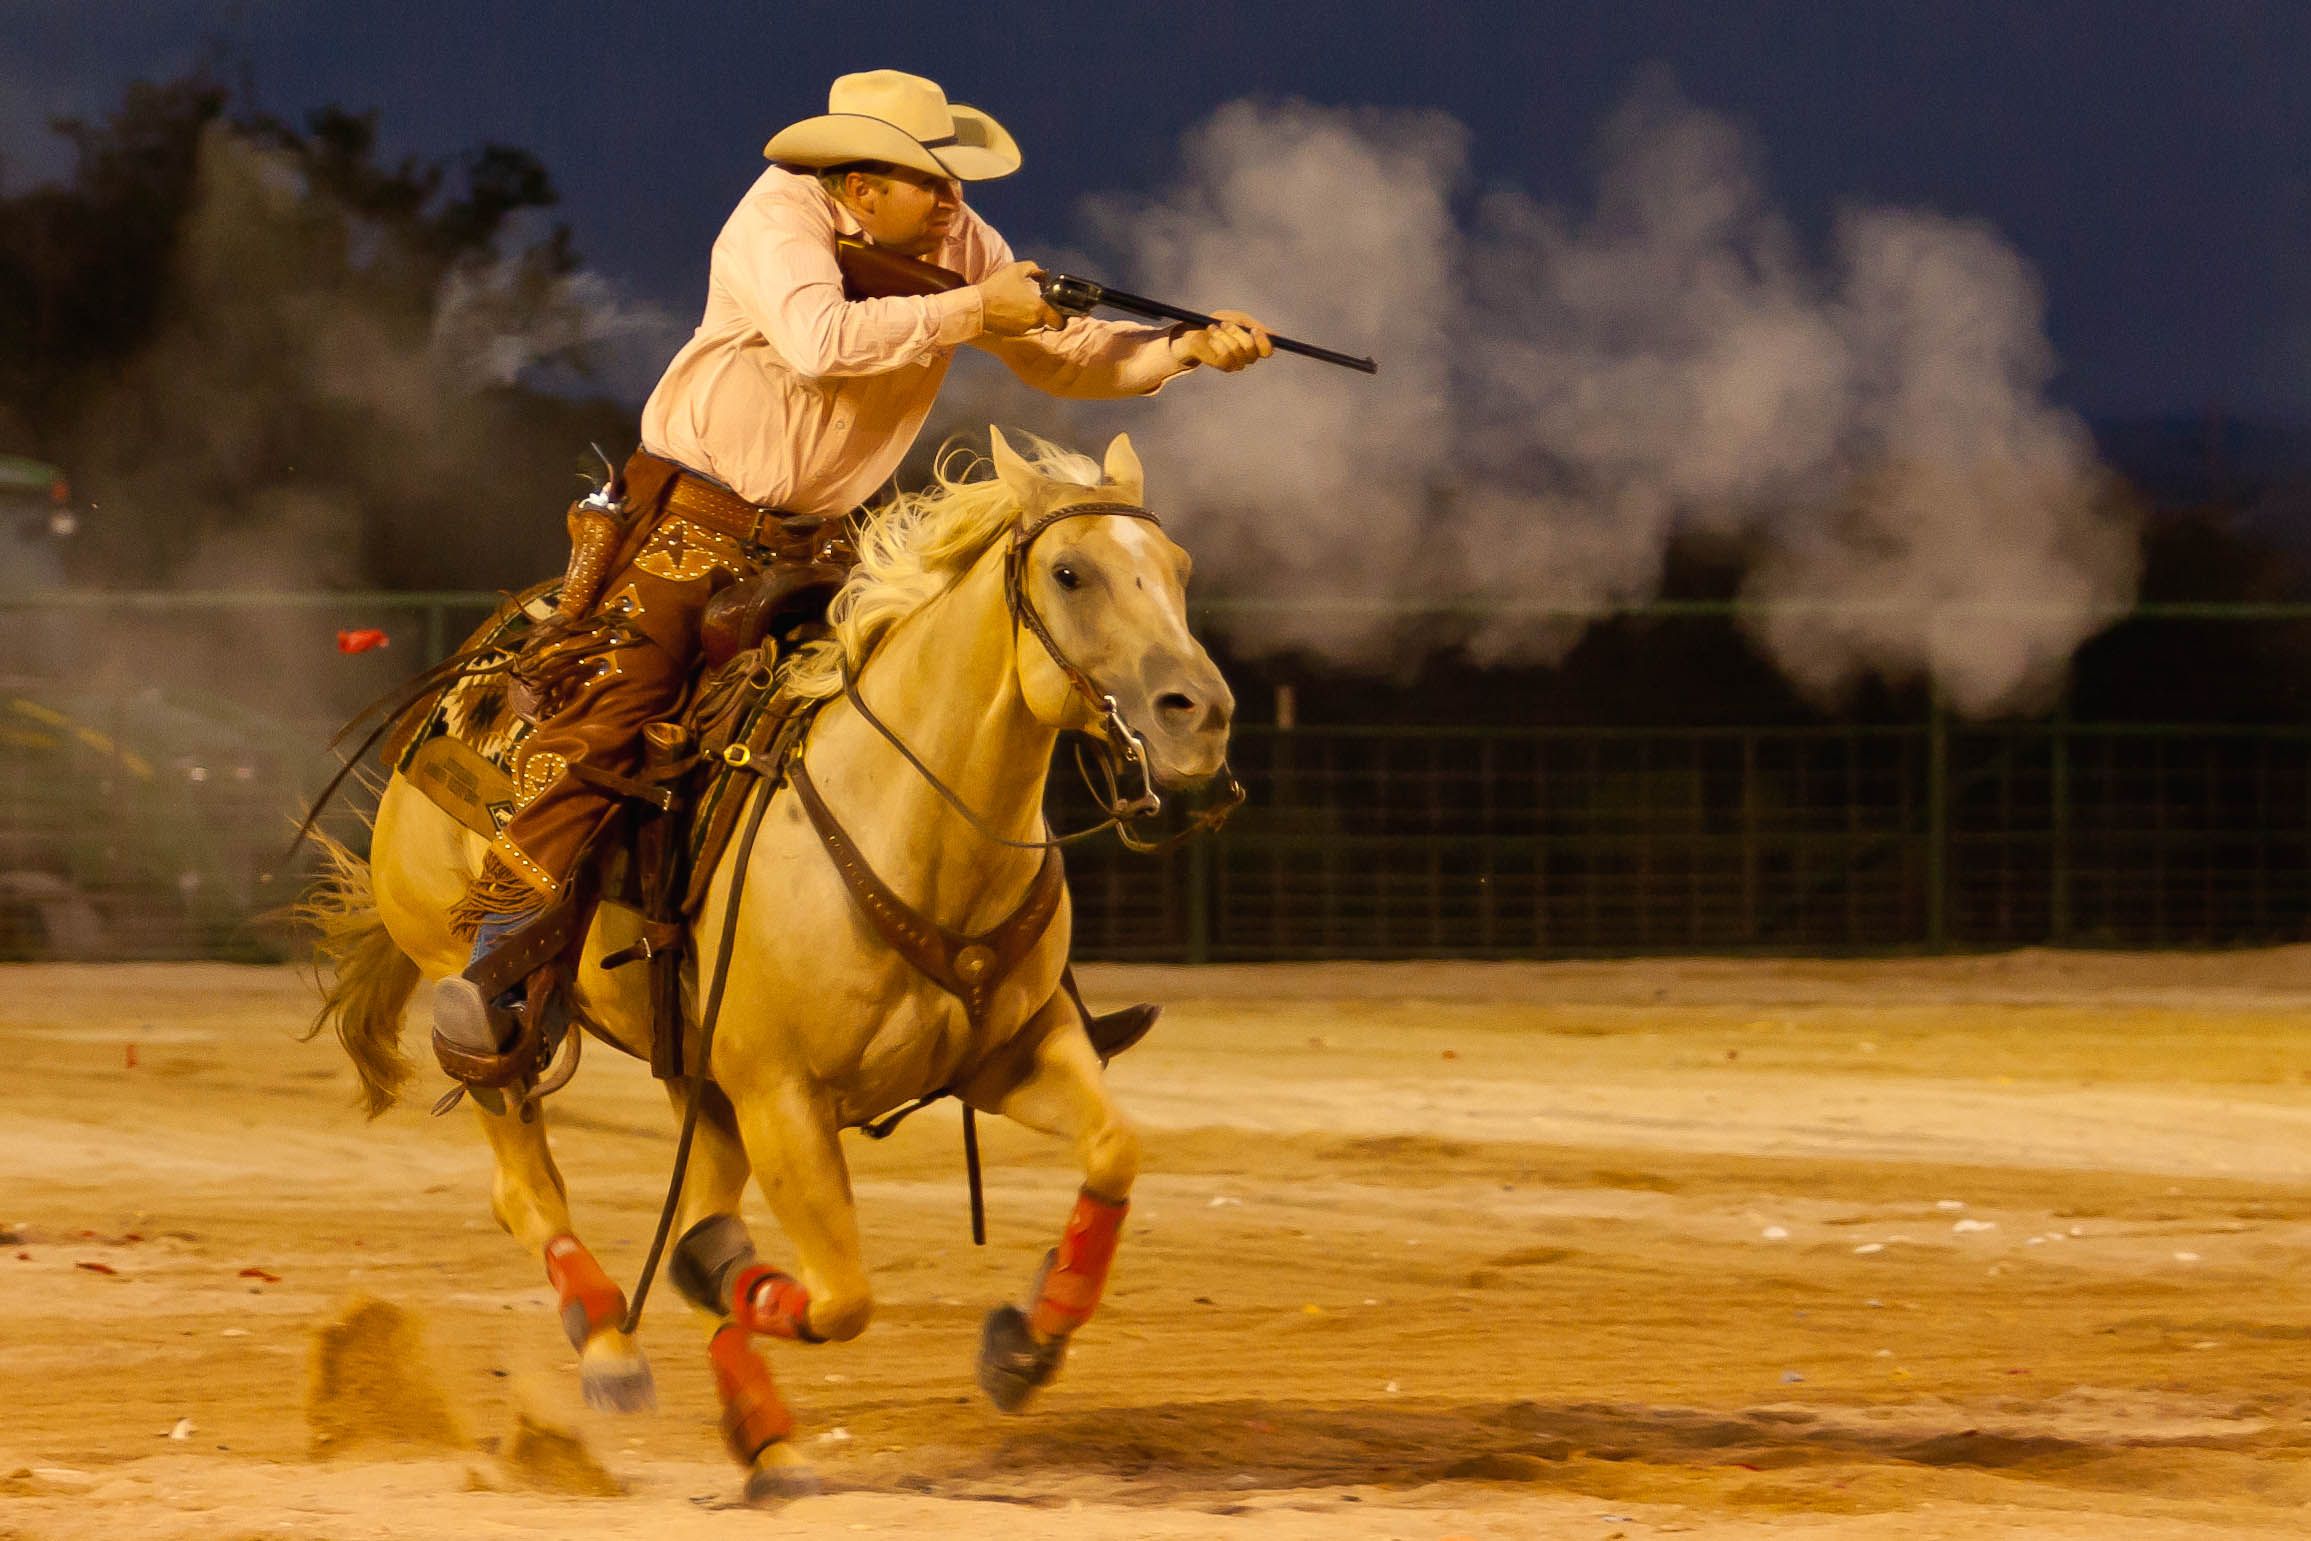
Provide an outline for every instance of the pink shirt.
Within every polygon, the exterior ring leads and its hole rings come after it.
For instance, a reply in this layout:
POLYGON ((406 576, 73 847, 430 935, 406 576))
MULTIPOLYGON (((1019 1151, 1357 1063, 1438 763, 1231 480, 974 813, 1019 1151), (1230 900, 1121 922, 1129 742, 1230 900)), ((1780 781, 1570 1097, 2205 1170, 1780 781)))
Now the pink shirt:
MULTIPOLYGON (((844 513, 870 496, 897 468, 923 425, 957 345, 970 341, 994 354, 1031 385, 1061 396, 1116 397, 1151 393, 1184 368, 1170 357, 1168 329, 1081 318, 1057 332, 1008 339, 983 335, 981 296, 970 287, 935 296, 846 301, 833 249, 837 233, 859 233, 857 222, 811 177, 772 166, 742 199, 712 248, 708 297, 701 325, 671 363, 643 410, 642 441, 649 451, 712 476, 752 501, 804 514, 844 513)), ((967 207, 929 260, 977 282, 1015 259, 1003 237, 967 207)))

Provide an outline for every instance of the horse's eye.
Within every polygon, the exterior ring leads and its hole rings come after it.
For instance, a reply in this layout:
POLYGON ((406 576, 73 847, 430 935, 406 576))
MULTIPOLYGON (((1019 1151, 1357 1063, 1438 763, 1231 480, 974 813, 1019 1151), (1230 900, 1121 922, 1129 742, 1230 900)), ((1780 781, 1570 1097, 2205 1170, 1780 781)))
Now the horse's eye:
POLYGON ((1073 568, 1061 563, 1053 568, 1053 578, 1063 590, 1076 591, 1081 585, 1081 580, 1073 568))

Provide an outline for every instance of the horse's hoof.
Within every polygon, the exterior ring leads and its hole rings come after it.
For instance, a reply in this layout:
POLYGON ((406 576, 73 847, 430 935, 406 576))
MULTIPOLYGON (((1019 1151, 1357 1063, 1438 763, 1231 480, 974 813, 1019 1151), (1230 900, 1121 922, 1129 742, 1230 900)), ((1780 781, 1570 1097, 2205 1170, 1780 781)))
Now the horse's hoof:
POLYGON ((744 1502, 753 1507, 774 1508, 796 1499, 815 1496, 822 1491, 816 1472, 797 1454, 783 1446, 775 1445, 760 1453, 749 1472, 744 1487, 744 1502))
POLYGON ((1031 1332, 1026 1314, 1016 1306, 1007 1304, 991 1310, 985 1321, 977 1367, 977 1381, 999 1410, 1009 1414, 1023 1409, 1034 1391, 1053 1379, 1064 1357, 1066 1346, 1064 1338, 1039 1344, 1031 1332))
POLYGON ((653 1375, 646 1359, 631 1337, 615 1330, 604 1330, 588 1340, 581 1353, 581 1378, 586 1404, 598 1410, 622 1413, 654 1411, 657 1404, 653 1375))

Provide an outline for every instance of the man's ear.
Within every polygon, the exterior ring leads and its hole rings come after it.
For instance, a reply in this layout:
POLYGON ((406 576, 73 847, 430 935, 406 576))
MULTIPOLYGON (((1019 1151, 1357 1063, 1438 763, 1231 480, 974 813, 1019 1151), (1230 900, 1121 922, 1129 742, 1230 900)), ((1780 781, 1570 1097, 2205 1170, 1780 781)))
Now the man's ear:
POLYGON ((1048 482, 1013 450, 999 428, 990 425, 990 457, 998 479, 1021 506, 1024 515, 1031 517, 1040 512, 1048 496, 1048 482))
POLYGON ((1111 442, 1105 454, 1103 471, 1106 481, 1117 489, 1123 502, 1144 504, 1144 475, 1142 465, 1126 434, 1119 432, 1111 442))

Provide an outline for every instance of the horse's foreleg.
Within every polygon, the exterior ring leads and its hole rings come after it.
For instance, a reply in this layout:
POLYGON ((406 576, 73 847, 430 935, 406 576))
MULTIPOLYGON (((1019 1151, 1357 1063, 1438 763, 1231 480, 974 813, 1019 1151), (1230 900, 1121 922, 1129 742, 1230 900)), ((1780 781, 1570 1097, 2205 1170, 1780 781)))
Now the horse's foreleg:
POLYGON ((542 1261, 557 1296, 562 1326, 580 1353, 583 1388, 589 1405, 616 1411, 641 1411, 655 1407, 654 1383, 647 1363, 635 1341, 622 1330, 627 1298, 573 1232, 564 1184, 548 1149, 542 1108, 526 1123, 515 1110, 495 1113, 476 1106, 495 1159, 491 1210, 501 1226, 542 1261))
POLYGON ((735 1092, 732 1099, 744 1157, 795 1252, 795 1276, 755 1260, 742 1231, 723 1226, 689 1232, 710 1308, 727 1314, 709 1349, 724 1410, 724 1429, 734 1454, 751 1467, 746 1490, 749 1501, 768 1502, 818 1490, 815 1475, 786 1441, 793 1420, 775 1390, 767 1365, 748 1341, 756 1335, 810 1343, 855 1337, 871 1317, 872 1300, 863 1267, 849 1180, 833 1118, 807 1089, 772 1083, 735 1092))
POLYGON ((984 1328, 978 1368, 981 1386, 1001 1410, 1016 1411, 1058 1372, 1070 1336, 1090 1318, 1102 1296, 1139 1164, 1139 1139, 1107 1093, 1097 1055, 1077 1024, 1071 1004, 1060 997, 1027 1030, 1041 1036, 1024 1075, 1009 1086, 967 1086, 966 1099, 1043 1132, 1072 1140, 1086 1176, 1058 1246, 1046 1256, 1025 1309, 1007 1304, 991 1312, 984 1328))
MULTIPOLYGON (((758 1500, 796 1496, 816 1487, 806 1466, 783 1443, 794 1425, 766 1361, 749 1345, 750 1328, 732 1319, 734 1301, 749 1296, 760 1272, 754 1245, 739 1212, 750 1169, 729 1099, 710 1081, 695 1094, 702 1097, 677 1219, 678 1239, 669 1257, 668 1281, 709 1320, 709 1359, 721 1409, 721 1432, 734 1457, 750 1470, 749 1493, 758 1500)), ((677 1082, 668 1087, 677 1115, 687 1114, 691 1083, 677 1082)))

